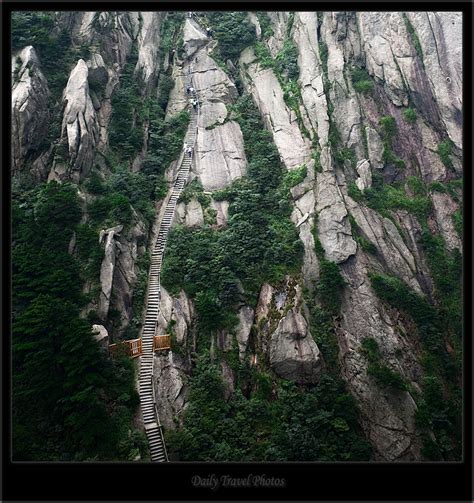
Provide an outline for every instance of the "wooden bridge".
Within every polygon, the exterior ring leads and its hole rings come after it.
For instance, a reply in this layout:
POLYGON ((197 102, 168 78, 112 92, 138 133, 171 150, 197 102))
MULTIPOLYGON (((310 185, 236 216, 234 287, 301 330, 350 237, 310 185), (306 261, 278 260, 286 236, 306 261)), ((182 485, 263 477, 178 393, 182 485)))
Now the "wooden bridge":
MULTIPOLYGON (((164 213, 160 225, 156 241, 151 256, 146 311, 141 337, 141 347, 139 385, 140 400, 144 424, 149 443, 151 461, 168 461, 168 459, 156 402, 153 377, 154 351, 171 349, 171 337, 167 335, 156 335, 158 314, 160 303, 160 278, 166 239, 172 223, 177 202, 187 180, 189 173, 194 152, 200 108, 199 100, 196 91, 191 96, 199 102, 196 109, 190 108, 190 121, 184 142, 193 149, 190 157, 186 152, 182 152, 177 176, 171 189, 164 213)), ((190 67, 190 74, 188 86, 194 87, 192 79, 192 67, 190 67)))
MULTIPOLYGON (((122 341, 119 343, 115 343, 108 346, 110 355, 113 357, 124 355, 134 358, 142 355, 142 338, 122 341)), ((166 334, 164 335, 155 335, 153 339, 153 352, 163 350, 171 349, 171 336, 166 334)))

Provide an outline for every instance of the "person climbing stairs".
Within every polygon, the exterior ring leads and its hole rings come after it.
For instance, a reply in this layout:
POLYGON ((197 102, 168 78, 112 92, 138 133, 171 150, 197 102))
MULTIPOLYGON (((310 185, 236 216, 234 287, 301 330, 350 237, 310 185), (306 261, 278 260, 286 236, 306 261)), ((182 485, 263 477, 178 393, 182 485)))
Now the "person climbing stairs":
POLYGON ((192 72, 190 72, 187 88, 193 100, 193 105, 190 110, 190 121, 184 142, 186 146, 186 152, 182 152, 179 170, 170 192, 168 200, 160 225, 156 241, 151 256, 145 318, 141 336, 142 342, 142 354, 140 358, 139 393, 144 425, 148 440, 151 460, 161 462, 168 461, 168 457, 165 444, 156 401, 153 376, 154 346, 161 295, 160 286, 161 269, 167 236, 171 227, 177 202, 187 180, 191 166, 197 134, 198 121, 200 110, 199 99, 192 80, 192 72))

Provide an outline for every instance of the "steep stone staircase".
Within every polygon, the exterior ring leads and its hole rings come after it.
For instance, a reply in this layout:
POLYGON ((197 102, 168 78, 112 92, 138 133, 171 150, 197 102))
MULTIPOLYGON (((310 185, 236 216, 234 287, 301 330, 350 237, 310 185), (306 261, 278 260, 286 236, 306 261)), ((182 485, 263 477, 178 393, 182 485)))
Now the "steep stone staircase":
MULTIPOLYGON (((190 157, 185 151, 182 155, 180 166, 170 194, 160 225, 155 245, 151 255, 151 262, 147 298, 147 305, 142 334, 142 354, 140 358, 139 393, 145 429, 149 443, 149 447, 152 461, 164 462, 168 459, 156 402, 153 381, 154 344, 160 301, 160 275, 167 236, 171 226, 177 202, 188 177, 192 160, 197 134, 197 127, 200 109, 199 103, 195 111, 191 106, 189 125, 184 142, 193 149, 190 157)), ((188 86, 194 86, 190 75, 188 86)), ((198 100, 198 95, 194 92, 191 97, 198 100)))

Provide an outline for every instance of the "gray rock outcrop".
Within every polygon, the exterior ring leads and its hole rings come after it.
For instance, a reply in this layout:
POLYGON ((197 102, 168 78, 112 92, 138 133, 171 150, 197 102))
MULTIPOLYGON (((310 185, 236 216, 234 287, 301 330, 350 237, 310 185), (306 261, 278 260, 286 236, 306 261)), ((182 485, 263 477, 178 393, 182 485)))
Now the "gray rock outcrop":
POLYGON ((453 214, 458 210, 458 206, 447 193, 432 192, 432 198, 436 219, 440 232, 443 237, 447 247, 450 250, 458 249, 461 250, 461 241, 457 232, 454 226, 453 218, 453 214))
POLYGON ((102 243, 105 237, 105 254, 101 265, 100 276, 101 291, 99 299, 98 316, 99 314, 100 319, 106 319, 108 313, 111 297, 113 279, 116 260, 116 244, 114 237, 123 230, 123 225, 118 226, 101 231, 99 239, 99 243, 102 243))
POLYGON ((89 94, 88 71, 88 67, 84 60, 80 59, 70 75, 64 94, 64 100, 66 104, 63 121, 63 129, 66 133, 72 179, 77 182, 87 175, 91 169, 94 156, 94 148, 98 141, 99 137, 98 127, 95 110, 89 94))
POLYGON ((271 367, 277 375, 284 378, 293 380, 300 383, 314 383, 318 381, 322 366, 322 360, 320 356, 320 352, 309 331, 306 321, 302 315, 298 312, 290 311, 285 317, 280 320, 276 330, 272 335, 269 345, 269 358, 271 367))
POLYGON ((246 351, 251 328, 253 323, 254 317, 254 311, 251 307, 247 306, 243 306, 238 313, 239 322, 236 331, 236 335, 239 348, 239 357, 242 362, 246 351))
POLYGON ((29 154, 33 154, 47 135, 49 121, 48 102, 50 94, 47 82, 41 70, 37 54, 32 46, 28 46, 12 57, 12 71, 14 72, 12 86, 12 168, 14 173, 20 170, 25 159, 29 154))
POLYGON ((290 170, 310 161, 310 154, 309 141, 303 138, 295 119, 294 113, 285 104, 281 87, 272 69, 262 69, 256 60, 253 49, 249 48, 242 52, 241 62, 246 68, 246 72, 241 72, 241 76, 248 90, 251 94, 261 114, 266 126, 272 134, 281 158, 286 167, 290 170))
POLYGON ((138 34, 138 59, 136 67, 136 71, 141 73, 143 80, 149 88, 154 84, 158 74, 160 61, 159 60, 160 34, 161 20, 164 16, 164 12, 141 12, 141 28, 138 34))
POLYGON ((386 361, 409 380, 416 383, 421 381, 422 371, 410 346, 409 337, 396 329, 396 324, 381 304, 371 289, 367 276, 366 260, 357 256, 342 266, 342 273, 349 286, 344 295, 341 325, 338 333, 342 373, 349 387, 364 411, 362 422, 375 451, 376 459, 387 461, 405 461, 419 459, 421 443, 415 424, 414 414, 417 406, 408 392, 395 392, 382 389, 366 374, 367 361, 360 350, 361 341, 367 336, 376 340, 382 349, 386 361), (400 361, 396 354, 404 354, 404 361, 400 361))
POLYGON ((349 221, 347 217, 348 213, 335 177, 333 173, 329 171, 325 171, 317 174, 316 203, 316 211, 318 214, 318 233, 321 244, 325 251, 326 258, 337 263, 343 262, 356 253, 357 246, 352 236, 349 221))
POLYGON ((160 404, 159 411, 159 417, 160 421, 166 430, 171 430, 176 429, 178 425, 182 425, 183 417, 187 402, 186 398, 188 390, 186 383, 186 375, 189 370, 185 361, 178 355, 172 352, 165 354, 158 354, 155 356, 153 377, 156 401, 160 404))

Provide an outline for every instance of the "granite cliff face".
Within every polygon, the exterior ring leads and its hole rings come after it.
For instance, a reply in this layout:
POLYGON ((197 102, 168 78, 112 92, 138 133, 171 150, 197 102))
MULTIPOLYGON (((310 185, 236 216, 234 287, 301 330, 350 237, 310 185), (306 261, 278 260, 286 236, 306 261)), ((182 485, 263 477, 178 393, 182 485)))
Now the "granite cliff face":
MULTIPOLYGON (((257 45, 246 47, 235 60, 220 60, 218 39, 209 39, 197 21, 183 18, 170 32, 166 13, 75 12, 54 14, 56 26, 70 30, 73 48, 88 46, 89 54, 74 60, 59 101, 61 127, 57 137, 48 138, 48 117, 52 97, 35 46, 26 46, 12 55, 12 77, 12 174, 29 172, 38 180, 78 183, 87 202, 97 199, 89 185, 93 172, 103 180, 113 178, 110 143, 114 112, 114 97, 124 84, 126 62, 134 60, 133 78, 140 80, 141 101, 165 99, 164 122, 176 119, 188 106, 184 85, 191 74, 201 105, 195 153, 188 182, 201 188, 177 206, 173 224, 200 230, 226 228, 229 218, 229 197, 214 195, 246 176, 248 168, 244 136, 233 109, 242 93, 249 93, 274 143, 284 167, 290 174, 305 166, 305 174, 291 189, 291 217, 303 248, 303 265, 297 275, 288 275, 278 284, 262 283, 256 304, 242 302, 236 309, 236 327, 213 333, 209 348, 217 360, 237 346, 240 361, 264 358, 272 375, 304 385, 316 385, 326 371, 325 352, 313 333, 308 299, 318 293, 322 270, 328 262, 335 264, 344 282, 339 313, 332 318, 337 347, 338 369, 360 410, 360 424, 373 449, 374 460, 412 461, 425 459, 422 434, 415 420, 426 371, 424 351, 411 318, 382 299, 372 284, 374 274, 394 277, 431 306, 439 304, 439 285, 429 252, 420 243, 427 229, 443 243, 447 253, 463 252, 458 220, 462 210, 461 190, 455 182, 462 174, 462 54, 460 13, 295 12, 265 14, 270 31, 262 23, 262 13, 248 15, 256 30, 257 45), (379 385, 363 344, 368 338, 376 342, 385 371, 400 376, 406 386, 396 390, 379 385), (295 49, 296 74, 291 78, 273 63, 289 46, 295 49)), ((102 228, 97 238, 104 250, 96 298, 90 300, 101 321, 119 336, 140 318, 142 306, 132 313, 133 298, 139 288, 138 277, 148 271, 139 263, 153 246, 164 198, 154 202, 155 226, 149 226, 141 208, 133 208, 126 219, 102 228), (111 312, 119 317, 112 324, 111 312)), ((155 356, 155 382, 162 423, 168 430, 179 428, 188 400, 187 380, 192 373, 199 319, 194 301, 182 289, 177 297, 162 290, 158 333, 174 330, 174 351, 155 356)), ((130 124, 143 131, 143 140, 124 164, 128 171, 145 172, 154 114, 142 118, 135 108, 130 124)), ((228 396, 235 392, 236 377, 222 358, 222 372, 228 396)), ((178 155, 161 169, 168 183, 176 176, 178 155)), ((84 210, 83 222, 94 216, 84 210)), ((446 337, 443 348, 453 345, 446 337)))

